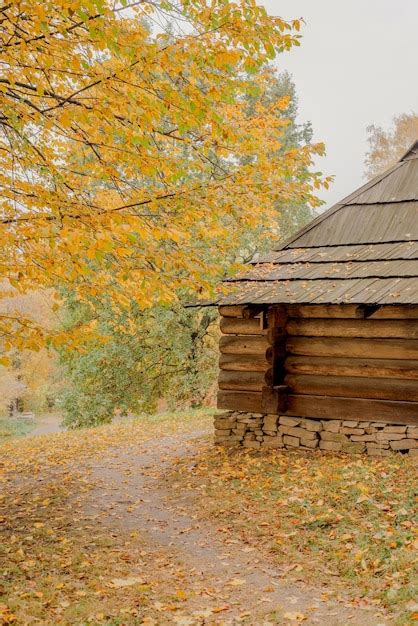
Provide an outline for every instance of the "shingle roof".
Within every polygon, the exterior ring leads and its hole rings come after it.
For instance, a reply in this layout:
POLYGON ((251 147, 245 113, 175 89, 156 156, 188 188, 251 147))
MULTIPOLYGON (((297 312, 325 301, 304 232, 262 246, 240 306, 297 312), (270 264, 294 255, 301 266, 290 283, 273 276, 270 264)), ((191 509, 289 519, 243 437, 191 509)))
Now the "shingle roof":
POLYGON ((398 163, 363 186, 321 215, 273 251, 254 259, 251 268, 226 282, 228 294, 218 299, 219 304, 325 303, 330 304, 418 304, 418 140, 407 152, 398 163))

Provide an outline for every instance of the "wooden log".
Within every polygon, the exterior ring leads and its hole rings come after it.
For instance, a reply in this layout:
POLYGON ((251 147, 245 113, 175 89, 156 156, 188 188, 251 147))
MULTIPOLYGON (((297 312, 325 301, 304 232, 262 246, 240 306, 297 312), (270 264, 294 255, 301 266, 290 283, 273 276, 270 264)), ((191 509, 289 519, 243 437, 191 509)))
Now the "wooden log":
POLYGON ((285 382, 294 394, 315 395, 321 396, 340 397, 366 398, 396 400, 403 401, 407 400, 418 402, 418 387, 417 382, 410 380, 351 377, 335 376, 323 376, 290 374, 285 377, 285 382))
POLYGON ((258 355, 244 354, 246 355, 224 354, 220 354, 219 365, 220 369, 228 371, 248 371, 265 372, 269 367, 269 365, 264 354, 258 355))
POLYGON ((418 359, 418 340, 396 339, 384 339, 378 338, 374 339, 356 338, 319 338, 295 337, 288 336, 286 343, 287 352, 293 355, 347 357, 351 358, 418 359))
POLYGON ((266 361, 271 365, 277 366, 278 362, 284 359, 286 352, 286 343, 284 342, 278 343, 274 346, 275 347, 271 346, 267 347, 265 354, 266 361))
POLYGON ((299 305, 289 305, 287 308, 288 315, 292 318, 357 318, 357 305, 299 305))
POLYGON ((218 392, 217 401, 217 408, 224 409, 247 412, 253 412, 262 413, 262 392, 256 392, 228 391, 222 390, 218 392))
POLYGON ((272 370, 266 378, 267 385, 278 385, 283 383, 284 372, 284 359, 286 352, 286 335, 287 311, 285 306, 281 305, 271 306, 268 311, 268 325, 267 340, 270 345, 266 355, 272 366, 272 370))
POLYGON ((252 319, 257 316, 260 316, 263 311, 264 311, 264 307, 263 306, 251 305, 247 305, 244 309, 242 314, 245 319, 252 319))
POLYGON ((226 390, 251 391, 261 391, 265 385, 264 372, 238 371, 220 371, 218 382, 219 389, 226 390))
POLYGON ((261 321, 259 318, 251 319, 247 319, 227 317, 223 317, 220 321, 220 328, 222 333, 226 334, 249 335, 266 335, 267 330, 262 328, 261 321))
POLYGON ((266 337, 267 341, 270 345, 273 345, 286 335, 286 321, 283 321, 283 325, 268 328, 266 333, 266 337))
POLYGON ((324 396, 302 395, 296 395, 290 394, 288 400, 286 415, 315 418, 355 420, 364 421, 376 421, 388 423, 413 424, 418 424, 418 402, 379 400, 341 397, 333 398, 324 396))
POLYGON ((255 305, 220 305, 219 308, 219 312, 221 316, 226 317, 237 318, 252 319, 258 316, 263 312, 264 308, 263 306, 255 305))
POLYGON ((241 335, 243 336, 225 336, 221 337, 219 342, 220 352, 224 354, 250 354, 265 355, 267 344, 265 337, 259 336, 241 335))
POLYGON ((272 387, 268 386, 263 387, 262 392, 262 412, 270 414, 277 414, 282 413, 286 410, 287 402, 287 394, 288 388, 284 385, 272 387))
POLYGON ((328 357, 300 356, 289 356, 285 362, 285 368, 287 373, 294 374, 307 374, 335 376, 350 376, 403 379, 418 380, 418 360, 373 359, 357 359, 328 357))
POLYGON ((271 387, 273 386, 274 382, 274 376, 273 369, 271 366, 264 374, 265 385, 271 387))
POLYGON ((418 319, 402 320, 381 320, 367 319, 363 320, 337 319, 290 319, 287 325, 287 333, 292 336, 338 337, 387 338, 395 338, 418 339, 418 319))
POLYGON ((284 326, 288 316, 286 306, 282 305, 269 306, 267 315, 268 321, 268 327, 273 328, 277 326, 284 326))
POLYGON ((352 305, 349 304, 345 305, 289 305, 287 308, 289 317, 296 318, 349 318, 356 319, 360 318, 377 319, 418 319, 418 306, 412 305, 382 305, 374 311, 370 306, 368 310, 365 306, 352 305))
POLYGON ((247 307, 247 305, 223 305, 219 307, 219 312, 221 316, 226 317, 241 317, 242 319, 244 311, 247 307))

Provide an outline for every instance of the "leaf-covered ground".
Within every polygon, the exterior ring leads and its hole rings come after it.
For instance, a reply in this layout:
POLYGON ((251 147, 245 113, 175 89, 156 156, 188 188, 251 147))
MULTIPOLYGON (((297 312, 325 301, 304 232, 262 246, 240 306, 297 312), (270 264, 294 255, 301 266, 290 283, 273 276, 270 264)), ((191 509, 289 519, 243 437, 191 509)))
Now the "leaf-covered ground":
POLYGON ((417 606, 413 600, 417 595, 416 574, 418 541, 417 534, 417 461, 398 454, 380 461, 364 457, 339 456, 321 453, 258 452, 206 447, 195 456, 192 472, 189 459, 181 460, 172 478, 179 487, 192 489, 195 509, 221 524, 223 531, 246 545, 255 547, 267 557, 285 568, 286 576, 296 581, 320 581, 327 586, 326 596, 333 597, 343 595, 351 597, 354 603, 382 606, 398 616, 397 623, 412 623, 417 606))
POLYGON ((144 419, 73 433, 61 433, 7 442, 0 447, 2 470, 2 575, 0 614, 5 624, 107 624, 293 624, 413 624, 414 494, 415 469, 412 462, 403 456, 377 461, 317 454, 228 452, 212 446, 206 433, 210 432, 210 410, 144 419))

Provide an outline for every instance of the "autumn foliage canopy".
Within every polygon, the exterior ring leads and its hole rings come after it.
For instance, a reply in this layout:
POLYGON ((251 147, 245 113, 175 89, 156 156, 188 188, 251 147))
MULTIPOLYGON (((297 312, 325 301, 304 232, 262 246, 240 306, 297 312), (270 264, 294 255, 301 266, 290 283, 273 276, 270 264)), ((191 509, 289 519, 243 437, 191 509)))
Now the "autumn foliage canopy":
MULTIPOLYGON (((2 192, 0 208, 2 283, 20 291, 69 285, 83 301, 106 294, 115 304, 135 301, 142 307, 173 301, 181 290, 187 295, 198 284, 207 291, 211 270, 202 256, 202 248, 225 248, 233 239, 236 228, 267 223, 276 200, 316 204, 313 192, 321 183, 318 176, 307 173, 313 153, 322 151, 321 145, 282 150, 280 138, 287 121, 276 112, 287 107, 286 97, 269 106, 259 103, 248 113, 248 96, 261 94, 270 74, 262 68, 278 53, 298 44, 299 21, 289 23, 270 15, 254 1, 199 0, 116 2, 105 0, 11 0, 1 8, 0 31, 1 70, 0 165, 2 192)), ((2 333, 28 332, 28 327, 12 316, 2 316, 2 333)))

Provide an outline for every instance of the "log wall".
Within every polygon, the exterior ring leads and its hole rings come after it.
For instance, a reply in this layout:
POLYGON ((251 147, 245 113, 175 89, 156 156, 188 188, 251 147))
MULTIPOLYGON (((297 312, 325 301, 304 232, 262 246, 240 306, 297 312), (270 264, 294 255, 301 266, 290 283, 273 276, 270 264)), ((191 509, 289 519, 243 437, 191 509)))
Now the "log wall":
POLYGON ((219 308, 221 316, 220 325, 222 335, 220 343, 218 408, 229 409, 237 411, 245 411, 262 412, 262 391, 267 379, 271 381, 271 355, 267 355, 270 345, 267 339, 267 322, 264 310, 259 307, 239 306, 224 306, 219 308))
POLYGON ((282 414, 307 418, 371 420, 389 423, 418 424, 418 306, 396 306, 376 307, 347 305, 293 305, 268 307, 236 306, 220 307, 221 318, 220 365, 218 408, 268 414, 282 414))
POLYGON ((288 306, 288 316, 284 382, 288 385, 289 391, 286 415, 316 418, 337 419, 413 424, 418 423, 418 307, 358 307, 351 305, 327 306, 318 305, 288 306))

